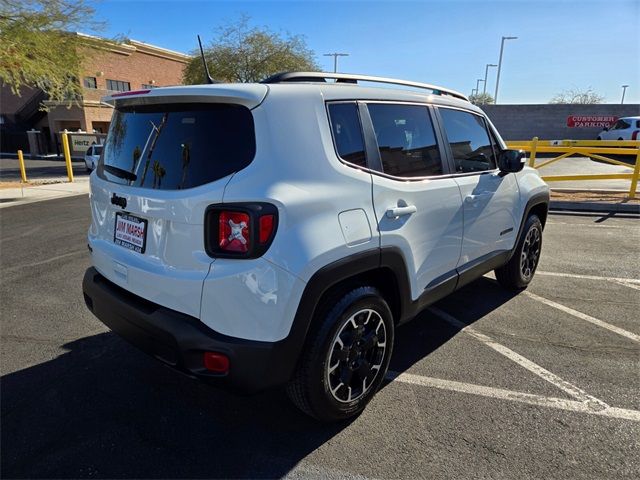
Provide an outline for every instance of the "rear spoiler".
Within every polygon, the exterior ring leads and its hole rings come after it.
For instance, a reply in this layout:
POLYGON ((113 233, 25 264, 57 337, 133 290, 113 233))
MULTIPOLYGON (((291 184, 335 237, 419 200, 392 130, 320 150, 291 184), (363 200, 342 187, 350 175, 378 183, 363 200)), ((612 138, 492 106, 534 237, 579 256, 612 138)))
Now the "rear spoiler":
POLYGON ((239 104, 251 109, 260 105, 268 93, 269 86, 260 84, 214 84, 212 85, 204 85, 164 87, 142 90, 122 92, 115 92, 111 95, 102 98, 102 102, 112 106, 147 105, 170 103, 226 103, 239 104))

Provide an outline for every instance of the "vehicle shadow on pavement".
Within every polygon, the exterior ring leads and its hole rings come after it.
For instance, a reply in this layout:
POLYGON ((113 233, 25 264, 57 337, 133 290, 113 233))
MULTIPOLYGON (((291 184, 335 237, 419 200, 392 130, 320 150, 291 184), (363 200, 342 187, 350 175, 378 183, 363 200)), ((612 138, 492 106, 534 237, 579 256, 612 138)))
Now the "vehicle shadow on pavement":
MULTIPOLYGON (((52 360, 3 376, 0 394, 2 411, 1 460, 4 478, 278 478, 286 475, 301 461, 347 427, 349 422, 325 425, 310 419, 293 407, 281 389, 254 396, 238 396, 220 391, 175 372, 137 350, 112 333, 102 333, 65 344, 67 352, 52 360)), ((395 350, 390 369, 399 373, 428 356, 457 334, 457 330, 426 311, 413 321, 399 328, 396 335, 395 350)), ((447 302, 469 305, 469 317, 462 320, 470 324, 514 296, 500 288, 494 281, 482 278, 436 305, 446 311, 447 302)))
POLYGON ((323 425, 307 417, 292 406, 283 391, 277 390, 254 396, 237 396, 223 392, 176 373, 136 350, 111 333, 104 333, 65 344, 68 352, 50 361, 2 377, 1 402, 2 406, 1 461, 4 478, 212 478, 275 478, 285 476, 300 461, 346 427, 348 423, 323 425))
MULTIPOLYGON (((427 309, 421 313, 413 320, 399 327, 396 331, 393 356, 390 365, 389 370, 400 373, 407 370, 416 363, 427 357, 459 333, 457 328, 441 319, 427 309)), ((486 277, 482 277, 450 295, 432 306, 449 313, 453 305, 457 311, 464 310, 464 315, 456 318, 469 326, 513 298, 519 293, 503 289, 495 280, 486 277)))

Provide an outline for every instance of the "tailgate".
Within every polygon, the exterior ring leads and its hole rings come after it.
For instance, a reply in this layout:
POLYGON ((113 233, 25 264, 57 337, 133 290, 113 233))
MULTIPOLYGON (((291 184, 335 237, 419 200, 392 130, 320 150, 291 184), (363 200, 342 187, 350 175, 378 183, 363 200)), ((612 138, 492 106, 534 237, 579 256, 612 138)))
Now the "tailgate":
POLYGON ((91 176, 91 199, 92 221, 88 236, 94 266, 104 277, 135 294, 160 305, 199 318, 202 285, 213 259, 204 252, 204 229, 205 210, 209 205, 222 202, 224 189, 231 175, 251 163, 255 153, 255 138, 252 114, 248 108, 235 104, 172 103, 168 104, 129 104, 116 107, 96 174, 91 176))

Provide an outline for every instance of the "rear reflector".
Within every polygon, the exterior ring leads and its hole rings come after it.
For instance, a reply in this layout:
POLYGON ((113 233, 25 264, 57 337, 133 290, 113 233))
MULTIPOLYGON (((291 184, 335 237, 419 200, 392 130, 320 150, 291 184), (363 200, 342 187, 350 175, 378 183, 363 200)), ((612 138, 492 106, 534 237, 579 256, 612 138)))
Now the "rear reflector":
POLYGON ((263 244, 267 242, 271 236, 273 232, 274 224, 274 215, 268 214, 270 215, 264 215, 260 217, 259 222, 259 243, 263 244))
POLYGON ((134 95, 145 94, 149 93, 152 90, 146 89, 148 90, 140 90, 123 92, 111 95, 113 96, 111 97, 118 97, 134 95))
POLYGON ((214 352, 204 352, 203 356, 203 360, 205 368, 210 371, 216 373, 227 373, 229 369, 229 365, 230 363, 228 357, 220 353, 214 352))

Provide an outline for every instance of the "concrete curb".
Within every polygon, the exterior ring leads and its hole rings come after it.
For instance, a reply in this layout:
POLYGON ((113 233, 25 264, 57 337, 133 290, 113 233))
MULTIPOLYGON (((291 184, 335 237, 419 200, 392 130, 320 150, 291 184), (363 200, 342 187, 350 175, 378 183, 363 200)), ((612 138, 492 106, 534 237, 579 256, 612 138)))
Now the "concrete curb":
POLYGON ((582 202, 560 201, 550 201, 550 210, 565 210, 576 211, 593 212, 616 213, 621 213, 640 214, 640 204, 605 203, 603 202, 582 202))

